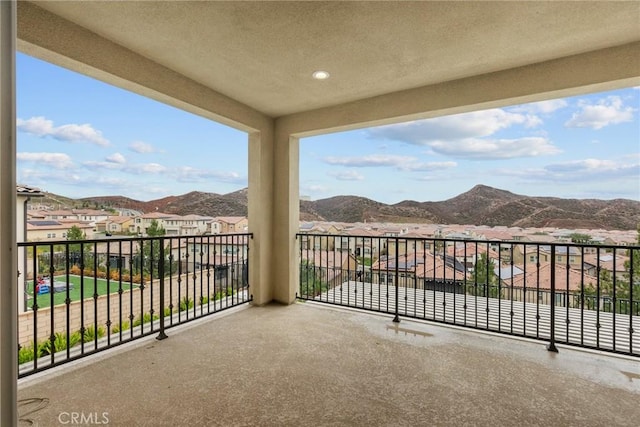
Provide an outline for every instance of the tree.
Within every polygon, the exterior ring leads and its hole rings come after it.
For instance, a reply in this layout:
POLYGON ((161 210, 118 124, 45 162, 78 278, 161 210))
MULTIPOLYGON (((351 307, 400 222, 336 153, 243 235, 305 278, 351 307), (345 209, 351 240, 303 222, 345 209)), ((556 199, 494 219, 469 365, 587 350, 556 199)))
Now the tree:
POLYGON ((70 229, 68 229, 66 234, 67 238, 67 240, 72 241, 83 240, 87 239, 85 234, 77 225, 73 225, 70 229))
MULTIPOLYGON (((81 253, 83 253, 83 247, 82 242, 78 244, 69 244, 67 249, 69 256, 70 262, 72 265, 76 265, 80 264, 81 258, 81 253)), ((67 241, 81 241, 86 240, 86 235, 77 225, 73 225, 70 229, 67 230, 66 237, 67 241)), ((85 257, 84 263, 90 262, 90 258, 87 257, 88 253, 84 253, 85 257)))
POLYGON ((327 282, 323 278, 324 275, 322 269, 317 267, 311 262, 307 260, 302 260, 300 268, 300 297, 315 297, 328 290, 329 286, 327 282))
MULTIPOLYGON (((165 230, 156 220, 152 220, 151 224, 146 231, 147 236, 152 239, 140 241, 141 249, 139 247, 136 254, 137 259, 134 263, 134 270, 138 270, 145 275, 150 275, 155 278, 159 277, 159 269, 161 257, 161 245, 162 240, 157 238, 165 235, 165 230)), ((167 257, 170 253, 170 246, 168 245, 164 249, 165 254, 164 261, 164 275, 170 274, 170 262, 167 257)))
POLYGON ((146 232, 147 236, 152 237, 157 237, 164 236, 166 233, 165 229, 154 219, 146 230, 146 232))
POLYGON ((471 291, 472 294, 495 298, 499 296, 498 285, 498 276, 494 273, 495 265, 493 260, 489 260, 486 253, 481 253, 474 267, 473 277, 474 283, 474 287, 471 291))

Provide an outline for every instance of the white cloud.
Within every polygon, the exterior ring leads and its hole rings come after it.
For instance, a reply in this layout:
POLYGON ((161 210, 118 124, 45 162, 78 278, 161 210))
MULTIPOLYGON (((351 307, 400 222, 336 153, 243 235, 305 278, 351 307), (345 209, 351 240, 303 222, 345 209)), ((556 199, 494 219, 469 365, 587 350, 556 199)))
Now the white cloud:
POLYGON ((359 181, 364 180, 364 176, 356 171, 350 170, 348 171, 333 171, 328 173, 328 175, 333 177, 338 180, 347 181, 359 181))
POLYGON ((117 152, 112 155, 107 157, 105 160, 108 162, 119 164, 123 164, 126 163, 126 158, 121 154, 117 152))
POLYGON ((537 123, 536 118, 522 114, 512 113, 499 108, 468 113, 390 125, 369 129, 368 134, 372 138, 396 140, 410 144, 430 146, 431 141, 452 140, 486 137, 516 124, 525 125, 533 125, 537 123))
POLYGON ((372 155, 353 157, 327 157, 323 159, 326 164, 337 165, 351 167, 400 167, 405 164, 409 163, 413 163, 418 160, 414 157, 409 156, 387 155, 383 155, 376 154, 372 155))
POLYGON ((634 161, 632 157, 630 162, 625 159, 620 160, 598 159, 585 159, 556 163, 547 165, 542 168, 521 169, 515 170, 506 169, 493 171, 496 175, 519 177, 528 181, 545 182, 592 182, 605 183, 608 181, 620 179, 628 180, 638 186, 638 177, 640 177, 640 162, 634 161))
POLYGON ((545 169, 555 172, 573 172, 583 170, 609 170, 617 168, 617 163, 611 160, 597 159, 584 159, 582 160, 576 160, 559 163, 548 165, 545 169))
POLYGON ((401 170, 408 171, 416 171, 425 172, 448 169, 456 167, 458 163, 451 161, 444 162, 436 162, 416 163, 412 163, 404 165, 398 168, 401 170))
POLYGON ((137 153, 151 153, 159 151, 152 145, 152 144, 141 141, 135 141, 130 144, 129 145, 129 149, 137 153))
POLYGON ((111 170, 123 170, 123 165, 119 163, 110 161, 86 161, 81 164, 85 167, 90 170, 108 169, 111 170))
POLYGON ((148 163, 144 164, 132 165, 126 168, 128 172, 140 174, 146 173, 153 174, 158 174, 167 171, 166 167, 157 163, 148 163))
POLYGON ((27 182, 45 187, 53 183, 58 184, 71 184, 75 185, 79 183, 86 182, 86 180, 82 180, 78 174, 72 173, 68 173, 70 171, 50 169, 46 168, 44 169, 34 169, 26 168, 19 171, 19 177, 20 181, 27 182))
POLYGON ((129 164, 124 157, 118 153, 106 158, 106 161, 87 161, 82 163, 85 168, 93 171, 102 170, 118 171, 129 174, 138 175, 164 175, 169 176, 179 182, 206 182, 207 180, 225 183, 229 183, 243 185, 247 185, 247 177, 235 172, 230 172, 200 169, 186 166, 186 167, 171 168, 157 163, 143 163, 129 164))
POLYGON ((31 152, 21 152, 16 155, 18 161, 41 163, 43 165, 57 169, 69 169, 73 167, 73 162, 70 156, 64 153, 31 152))
MULTIPOLYGON (((397 140, 410 144, 428 146, 430 152, 455 158, 472 159, 502 159, 539 156, 556 154, 561 151, 546 138, 533 136, 511 139, 490 138, 491 135, 515 125, 520 125, 526 128, 536 127, 543 123, 537 115, 515 113, 499 109, 491 109, 482 111, 374 128, 369 131, 369 135, 374 138, 397 140)), ((551 110, 551 106, 539 105, 535 109, 551 110)))
POLYGON ((606 126, 625 122, 629 122, 633 120, 635 109, 630 106, 625 106, 622 100, 619 96, 609 96, 609 97, 601 99, 596 103, 589 103, 583 100, 579 104, 580 109, 572 115, 572 118, 565 123, 565 127, 574 127, 583 128, 600 129, 606 126))
POLYGON ((54 127, 53 121, 40 116, 38 117, 33 117, 27 120, 17 119, 17 130, 40 137, 50 136, 57 140, 71 142, 86 142, 102 146, 109 146, 109 141, 102 136, 102 132, 93 128, 90 124, 70 124, 54 127))
POLYGON ((548 165, 544 169, 567 179, 579 179, 594 178, 592 179, 623 177, 634 177, 636 180, 640 175, 640 163, 624 163, 619 161, 599 159, 583 159, 548 165))
POLYGON ((469 138, 451 141, 442 140, 430 142, 430 146, 433 151, 439 154, 446 155, 457 158, 463 158, 477 160, 500 159, 508 159, 526 157, 533 157, 558 154, 562 151, 552 144, 548 139, 540 137, 527 137, 518 139, 491 139, 469 138))
POLYGON ((537 127, 543 124, 543 123, 542 119, 538 116, 530 114, 525 115, 525 120, 524 124, 526 128, 532 128, 537 127))

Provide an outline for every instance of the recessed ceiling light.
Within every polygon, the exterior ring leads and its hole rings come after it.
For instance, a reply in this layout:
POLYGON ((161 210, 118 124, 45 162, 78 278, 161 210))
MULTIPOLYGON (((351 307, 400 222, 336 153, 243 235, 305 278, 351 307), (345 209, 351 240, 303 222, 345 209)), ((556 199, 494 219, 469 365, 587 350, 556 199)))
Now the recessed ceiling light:
POLYGON ((323 80, 328 79, 330 75, 328 72, 319 70, 320 71, 315 71, 312 75, 313 78, 319 80, 323 80))

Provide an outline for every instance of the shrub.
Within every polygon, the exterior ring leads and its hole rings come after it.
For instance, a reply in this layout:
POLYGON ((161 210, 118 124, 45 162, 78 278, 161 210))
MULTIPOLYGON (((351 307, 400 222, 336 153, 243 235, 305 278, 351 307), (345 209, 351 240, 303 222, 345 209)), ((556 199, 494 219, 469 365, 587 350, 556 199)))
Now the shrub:
POLYGON ((185 297, 184 296, 180 302, 179 309, 179 311, 185 311, 188 309, 193 308, 194 304, 193 300, 189 298, 185 297))
POLYGON ((89 342, 93 341, 97 338, 101 338, 105 335, 105 331, 103 327, 99 326, 96 331, 95 327, 92 325, 85 329, 84 334, 82 341, 86 343, 89 342))
POLYGON ((35 356, 34 346, 31 343, 30 345, 21 347, 18 353, 18 363, 21 364, 29 362, 34 360, 35 356))
POLYGON ((47 341, 43 342, 37 344, 37 357, 40 357, 45 356, 50 354, 51 345, 48 339, 47 341))
MULTIPOLYGON (((67 346, 67 337, 65 333, 57 332, 54 336, 53 340, 49 339, 39 344, 39 356, 45 356, 54 353, 66 350, 67 346)), ((74 332, 76 333, 71 334, 69 341, 69 347, 72 347, 78 343, 80 339, 80 335, 79 332, 74 332)))
POLYGON ((234 292, 233 288, 229 287, 225 289, 227 290, 222 290, 215 293, 213 297, 216 300, 222 299, 222 298, 233 295, 235 293, 234 292))
POLYGON ((160 319, 159 318, 159 316, 155 314, 154 313, 153 318, 150 313, 144 313, 143 317, 141 318, 137 318, 133 323, 133 327, 139 326, 144 323, 148 323, 154 320, 160 319))
POLYGON ((115 325, 112 329, 112 333, 118 333, 118 332, 127 330, 130 328, 130 324, 128 320, 127 322, 126 320, 124 321, 118 325, 115 325))
POLYGON ((79 266, 74 264, 69 270, 69 273, 72 275, 79 275, 81 274, 81 270, 79 266))

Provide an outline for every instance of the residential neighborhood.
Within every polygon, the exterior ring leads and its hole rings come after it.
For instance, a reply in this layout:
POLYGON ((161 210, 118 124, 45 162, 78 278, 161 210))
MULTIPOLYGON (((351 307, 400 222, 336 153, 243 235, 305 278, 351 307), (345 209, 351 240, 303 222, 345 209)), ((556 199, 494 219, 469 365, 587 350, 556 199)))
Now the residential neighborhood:
MULTIPOLYGON (((556 303, 576 305, 575 295, 588 293, 598 287, 606 298, 611 278, 621 278, 629 274, 630 255, 624 247, 638 243, 638 230, 603 230, 537 228, 444 224, 417 224, 314 222, 300 222, 298 238, 301 284, 312 284, 314 294, 338 287, 350 280, 418 289, 443 290, 447 292, 479 294, 519 301, 548 303, 552 275, 554 279, 556 303)), ((246 274, 245 267, 233 273, 227 271, 229 266, 248 259, 248 220, 242 216, 176 215, 157 211, 145 213, 132 210, 62 209, 49 207, 40 202, 40 190, 18 185, 18 240, 25 242, 56 242, 72 240, 68 233, 73 229, 87 240, 106 240, 84 250, 100 260, 98 264, 132 271, 142 266, 145 244, 148 252, 149 241, 135 240, 123 245, 121 239, 155 237, 159 229, 170 241, 165 252, 181 274, 213 269, 217 278, 224 279, 246 274), (243 234, 229 239, 223 236, 243 234)), ((22 280, 35 277, 35 264, 27 262, 22 280)), ((78 255, 69 255, 71 264, 76 263, 78 255)), ((26 263, 23 253, 19 262, 26 263)))

